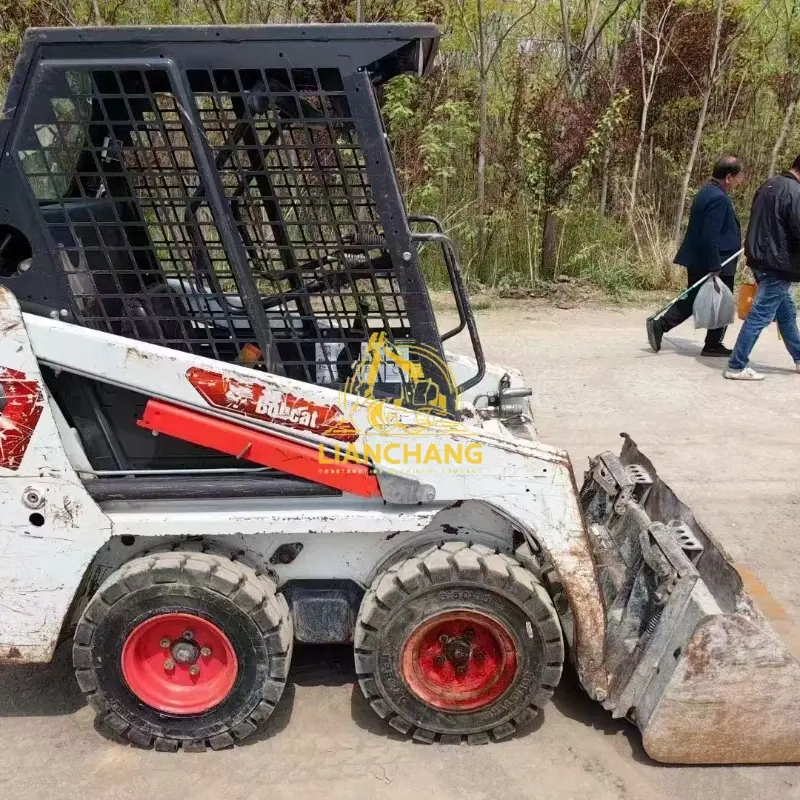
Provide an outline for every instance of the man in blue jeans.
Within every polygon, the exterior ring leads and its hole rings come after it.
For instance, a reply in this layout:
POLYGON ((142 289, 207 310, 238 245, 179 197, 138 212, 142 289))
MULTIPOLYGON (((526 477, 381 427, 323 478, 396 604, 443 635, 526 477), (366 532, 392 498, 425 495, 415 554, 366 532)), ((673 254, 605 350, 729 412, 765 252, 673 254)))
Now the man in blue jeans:
POLYGON ((797 313, 792 294, 792 285, 800 281, 800 156, 797 156, 790 170, 770 179, 759 188, 754 199, 745 245, 747 263, 755 275, 758 285, 756 296, 738 337, 724 374, 727 379, 757 381, 765 377, 748 366, 750 354, 760 334, 772 321, 776 321, 785 345, 800 373, 800 334, 797 323, 797 313))

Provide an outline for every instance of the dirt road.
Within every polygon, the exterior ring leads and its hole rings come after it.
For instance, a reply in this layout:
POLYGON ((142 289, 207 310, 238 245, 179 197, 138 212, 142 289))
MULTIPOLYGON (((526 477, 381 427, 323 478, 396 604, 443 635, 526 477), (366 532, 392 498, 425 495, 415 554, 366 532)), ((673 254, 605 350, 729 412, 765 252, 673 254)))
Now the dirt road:
MULTIPOLYGON (((96 733, 70 676, 66 651, 49 668, 0 671, 0 798, 108 800, 151 797, 202 800, 389 798, 540 800, 576 798, 595 800, 757 798, 800 799, 800 767, 742 768, 668 768, 651 763, 642 751, 635 729, 614 721, 566 680, 535 730, 515 739, 484 747, 428 747, 387 732, 353 688, 352 666, 347 648, 299 652, 288 691, 268 731, 256 741, 235 750, 201 755, 167 755, 121 747, 96 733)), ((688 501, 734 556, 753 569, 781 602, 800 620, 800 537, 797 520, 800 507, 800 382, 773 329, 764 336, 755 354, 769 376, 763 384, 737 384, 721 379, 721 363, 698 359, 699 339, 690 328, 678 329, 658 357, 646 349, 641 312, 604 310, 538 310, 516 306, 480 312, 480 325, 489 359, 523 369, 534 392, 537 423, 542 440, 568 448, 581 470, 585 456, 620 446, 617 434, 624 430, 634 436, 665 478, 688 501)))

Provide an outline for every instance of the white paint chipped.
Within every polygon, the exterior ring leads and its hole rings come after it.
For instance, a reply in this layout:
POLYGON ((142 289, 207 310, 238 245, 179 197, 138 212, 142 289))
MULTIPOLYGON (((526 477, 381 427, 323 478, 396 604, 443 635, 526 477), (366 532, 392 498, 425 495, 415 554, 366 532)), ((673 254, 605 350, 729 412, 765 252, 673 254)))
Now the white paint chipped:
MULTIPOLYGON (((111 534, 111 523, 89 496, 73 469, 62 445, 49 404, 43 403, 40 416, 20 464, 13 470, 0 468, 0 659, 12 662, 48 660, 51 656, 65 616, 84 573, 95 553, 111 534), (31 510, 22 503, 23 492, 29 487, 35 488, 46 499, 41 511, 45 523, 38 526, 31 522, 31 510)), ((0 286, 0 368, 12 369, 43 385, 37 361, 32 351, 18 307, 11 293, 0 286)))
MULTIPOLYGON (((57 630, 86 565, 111 532, 111 523, 117 535, 202 535, 258 537, 268 530, 307 535, 317 532, 343 533, 357 531, 366 537, 419 532, 431 521, 433 513, 452 502, 477 500, 495 509, 516 527, 527 530, 540 541, 565 583, 573 587, 576 647, 580 670, 588 689, 602 687, 606 678, 600 673, 604 632, 604 614, 567 454, 536 442, 512 438, 503 427, 434 432, 436 443, 478 442, 482 451, 482 463, 469 469, 449 470, 436 466, 425 471, 413 463, 392 464, 392 471, 416 479, 435 488, 436 506, 388 508, 377 502, 355 506, 350 498, 328 499, 326 509, 304 500, 302 509, 290 508, 277 499, 258 504, 194 503, 187 508, 173 503, 109 507, 110 520, 87 496, 67 460, 51 415, 46 409, 46 423, 36 435, 28 471, 57 461, 62 475, 57 489, 80 509, 78 526, 44 530, 51 537, 63 537, 71 543, 68 564, 43 564, 36 576, 25 582, 27 586, 47 585, 47 600, 31 602, 33 613, 25 620, 14 615, 11 635, 27 646, 57 630), (57 574, 63 578, 57 589, 51 578, 57 574)), ((24 315, 25 330, 18 325, 13 338, 24 346, 17 360, 38 373, 37 361, 207 413, 213 410, 185 377, 191 367, 219 372, 232 379, 321 406, 334 406, 343 399, 337 391, 214 361, 44 318, 24 315)), ((391 435, 371 427, 368 402, 351 395, 345 399, 350 419, 361 433, 356 447, 396 441, 409 448, 426 448, 432 440, 430 421, 417 414, 419 425, 391 435)), ((332 444, 326 437, 214 409, 217 415, 306 442, 332 444)), ((4 501, 16 516, 12 536, 26 536, 25 516, 15 506, 13 484, 4 481, 4 501)), ((0 566, 0 580, 18 575, 19 564, 0 566)), ((11 358, 9 343, 0 345, 0 366, 11 358)), ((0 607, 0 623, 6 631, 6 613, 0 607)), ((388 552, 392 545, 386 543, 377 549, 388 552)))

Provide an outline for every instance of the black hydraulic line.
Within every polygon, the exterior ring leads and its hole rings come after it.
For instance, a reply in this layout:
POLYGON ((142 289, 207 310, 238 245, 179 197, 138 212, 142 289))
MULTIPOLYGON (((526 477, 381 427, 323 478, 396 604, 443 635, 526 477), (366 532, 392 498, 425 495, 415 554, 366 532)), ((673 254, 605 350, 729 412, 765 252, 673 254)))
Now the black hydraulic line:
POLYGON ((331 488, 303 480, 280 476, 174 476, 155 477, 104 477, 85 481, 85 487, 95 501, 102 502, 128 500, 187 500, 235 498, 340 496, 341 492, 331 488))

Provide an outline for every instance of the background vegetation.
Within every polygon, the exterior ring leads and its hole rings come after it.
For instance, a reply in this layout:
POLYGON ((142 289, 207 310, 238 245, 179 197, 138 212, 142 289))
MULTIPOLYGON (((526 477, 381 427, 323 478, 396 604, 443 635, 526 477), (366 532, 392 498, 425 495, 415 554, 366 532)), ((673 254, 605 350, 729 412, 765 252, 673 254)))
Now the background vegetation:
MULTIPOLYGON (((0 91, 9 79, 22 33, 28 26, 116 24, 318 22, 425 20, 437 22, 445 33, 433 72, 424 82, 406 76, 392 82, 385 95, 384 113, 394 143, 399 173, 412 212, 440 215, 456 241, 469 282, 502 290, 532 289, 559 276, 585 277, 611 292, 671 287, 677 276, 670 264, 692 196, 722 152, 735 152, 745 160, 750 181, 735 199, 744 225, 755 185, 800 153, 800 135, 794 123, 800 91, 800 0, 314 0, 1 0, 0 5, 0 91)), ((430 265, 433 282, 442 276, 430 265)))

